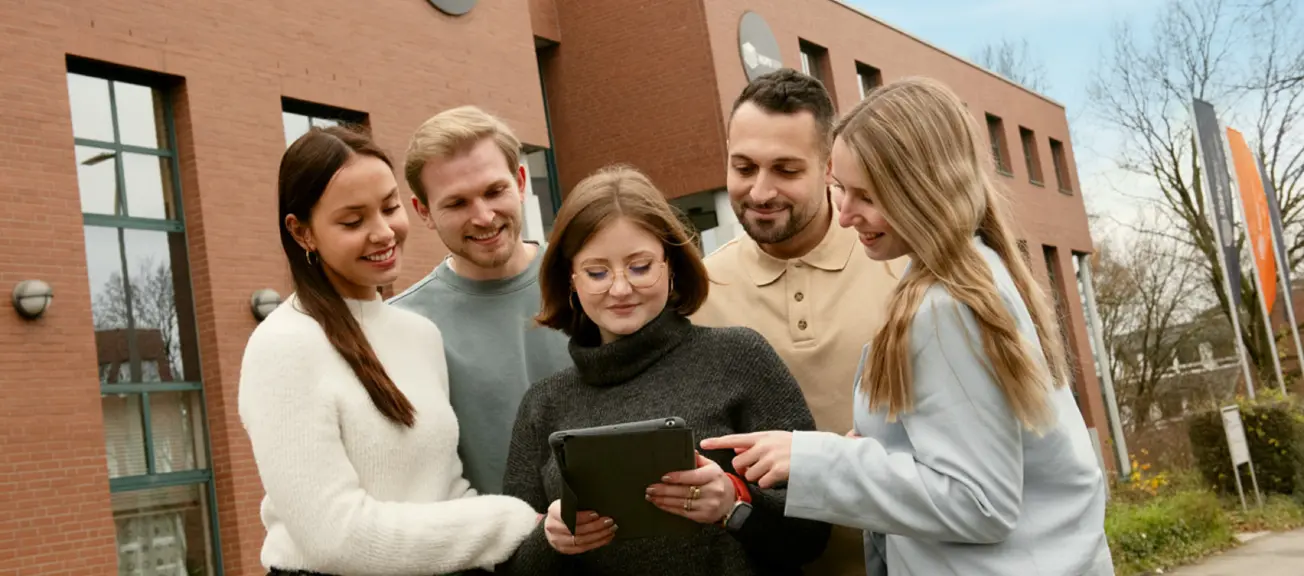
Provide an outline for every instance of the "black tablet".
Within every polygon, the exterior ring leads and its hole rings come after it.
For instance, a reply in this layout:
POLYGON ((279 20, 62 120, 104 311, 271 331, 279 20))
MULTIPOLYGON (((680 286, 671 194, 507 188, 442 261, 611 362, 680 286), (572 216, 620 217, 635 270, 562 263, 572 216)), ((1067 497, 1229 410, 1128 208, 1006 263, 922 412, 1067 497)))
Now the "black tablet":
POLYGON ((647 486, 658 483, 665 473, 695 469, 693 432, 681 417, 668 417, 658 419, 579 429, 556 431, 548 438, 563 479, 562 518, 573 533, 578 510, 590 510, 614 519, 618 527, 615 538, 620 540, 658 536, 691 534, 701 527, 697 522, 661 510, 645 498, 647 486))

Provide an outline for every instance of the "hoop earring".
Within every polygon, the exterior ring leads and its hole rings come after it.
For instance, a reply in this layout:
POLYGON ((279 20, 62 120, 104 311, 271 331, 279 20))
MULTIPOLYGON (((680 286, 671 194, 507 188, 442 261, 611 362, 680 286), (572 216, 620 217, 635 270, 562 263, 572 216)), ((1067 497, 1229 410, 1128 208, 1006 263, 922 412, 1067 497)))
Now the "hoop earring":
POLYGON ((314 267, 320 262, 320 258, 316 258, 314 261, 315 252, 305 249, 305 258, 309 265, 314 267))

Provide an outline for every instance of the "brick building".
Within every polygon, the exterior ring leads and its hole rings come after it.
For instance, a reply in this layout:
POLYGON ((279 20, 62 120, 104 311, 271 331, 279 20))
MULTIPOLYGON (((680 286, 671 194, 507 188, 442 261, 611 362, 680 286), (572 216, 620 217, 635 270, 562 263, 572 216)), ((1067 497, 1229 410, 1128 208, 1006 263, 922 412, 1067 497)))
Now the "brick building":
MULTIPOLYGON (((250 296, 265 287, 287 295, 288 279, 277 237, 275 195, 278 160, 287 143, 315 122, 364 121, 388 151, 400 156, 414 127, 440 109, 473 102, 501 116, 518 131, 531 177, 527 230, 536 238, 547 232, 563 192, 604 163, 626 161, 645 170, 702 230, 703 249, 712 249, 740 232, 725 198, 725 120, 730 102, 750 76, 782 64, 819 76, 844 111, 877 84, 907 75, 931 75, 952 85, 989 129, 1003 182, 1013 193, 1032 265, 1062 304, 1080 301, 1073 271, 1092 248, 1063 107, 833 0, 665 0, 658 2, 396 0, 374 5, 336 0, 309 2, 223 1, 25 2, 0 0, 0 99, 6 104, 0 151, 0 286, 11 291, 20 281, 41 280, 54 289, 49 309, 36 319, 0 313, 0 574, 259 574, 261 485, 235 408, 242 349, 256 322, 250 296)), ((1064 306, 1065 329, 1076 359, 1074 387, 1088 423, 1102 440, 1109 438, 1081 306, 1064 306)), ((432 232, 413 226, 399 290, 424 275, 445 252, 432 232)))

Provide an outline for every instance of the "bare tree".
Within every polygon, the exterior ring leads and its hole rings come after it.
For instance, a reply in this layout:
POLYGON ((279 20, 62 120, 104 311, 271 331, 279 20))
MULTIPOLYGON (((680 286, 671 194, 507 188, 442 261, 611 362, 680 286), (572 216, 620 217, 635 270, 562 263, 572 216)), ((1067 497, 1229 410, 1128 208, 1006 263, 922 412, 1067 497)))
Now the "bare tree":
MULTIPOLYGON (((133 363, 137 360, 166 362, 173 379, 179 379, 181 372, 181 344, 178 333, 178 322, 171 268, 167 262, 155 263, 149 258, 139 263, 138 269, 129 276, 129 282, 124 282, 121 274, 114 272, 95 297, 93 309, 93 320, 96 331, 125 330, 130 327, 133 333, 128 336, 136 339, 138 344, 149 341, 141 335, 156 335, 161 342, 161 358, 132 358, 133 363), (128 290, 131 296, 128 307, 128 290)), ((132 378, 148 377, 138 365, 131 368, 132 378)))
MULTIPOLYGON (((1225 125, 1242 126, 1261 157, 1277 193, 1288 238, 1290 267, 1294 269, 1304 256, 1304 187, 1301 182, 1304 160, 1299 125, 1304 84, 1293 86, 1282 82, 1291 66, 1304 56, 1294 6, 1269 2, 1235 6, 1224 0, 1186 0, 1167 3, 1146 43, 1141 43, 1126 22, 1117 26, 1110 54, 1088 90, 1091 104, 1098 117, 1122 136, 1122 150, 1115 159, 1120 168, 1148 177, 1161 194, 1156 202, 1170 226, 1142 229, 1143 233, 1161 236, 1195 250, 1208 287, 1213 289, 1224 315, 1231 318, 1217 257, 1218 246, 1209 223, 1209 213, 1188 112, 1194 97, 1215 104, 1225 125)), ((1242 337, 1252 361, 1265 373, 1272 370, 1253 278, 1241 273, 1242 337)))
POLYGON ((1108 368, 1115 385, 1118 402, 1131 416, 1127 424, 1131 431, 1146 428, 1151 408, 1170 392, 1178 356, 1199 336, 1199 331, 1191 329, 1191 323, 1200 309, 1200 299, 1191 297, 1199 282, 1199 268, 1192 265, 1192 251, 1183 245, 1155 236, 1138 236, 1116 248, 1102 242, 1091 262, 1097 290, 1097 305, 1105 347, 1110 351, 1108 368))
POLYGON ((1034 91, 1044 92, 1050 88, 1043 63, 1031 55, 1027 39, 1022 39, 1019 44, 1005 38, 984 46, 975 58, 976 63, 1010 80, 1034 91))

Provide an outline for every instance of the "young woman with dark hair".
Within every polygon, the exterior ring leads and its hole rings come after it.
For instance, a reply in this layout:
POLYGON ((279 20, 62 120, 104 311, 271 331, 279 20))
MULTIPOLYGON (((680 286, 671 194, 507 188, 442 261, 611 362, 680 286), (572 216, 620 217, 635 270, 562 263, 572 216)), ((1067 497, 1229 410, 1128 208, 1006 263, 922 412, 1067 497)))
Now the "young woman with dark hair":
POLYGON ((738 478, 730 464, 733 452, 700 453, 694 470, 674 472, 647 490, 647 500, 667 514, 680 515, 700 524, 700 530, 684 538, 659 537, 613 541, 620 519, 603 518, 601 509, 582 516, 573 535, 560 518, 560 475, 547 440, 553 431, 679 416, 702 437, 775 428, 814 430, 813 418, 797 384, 779 356, 758 333, 746 328, 695 327, 688 319, 706 297, 710 285, 699 253, 679 216, 644 175, 630 168, 616 167, 601 170, 578 184, 561 207, 541 268, 542 309, 537 321, 571 336, 569 350, 575 365, 533 385, 521 401, 508 458, 503 493, 523 498, 547 516, 544 527, 525 542, 501 572, 545 576, 554 574, 715 576, 794 575, 824 550, 831 527, 824 523, 784 518, 785 489, 762 489, 738 478))
POLYGON ((425 318, 384 304, 376 290, 397 279, 408 222, 390 160, 363 132, 335 127, 311 130, 286 149, 279 169, 279 229, 295 292, 254 330, 244 353, 239 390, 239 414, 250 439, 265 493, 261 513, 267 532, 260 557, 271 574, 435 574, 490 566, 507 558, 540 520, 526 502, 506 496, 477 496, 460 473, 457 420, 448 402, 447 372, 439 330, 425 318))

